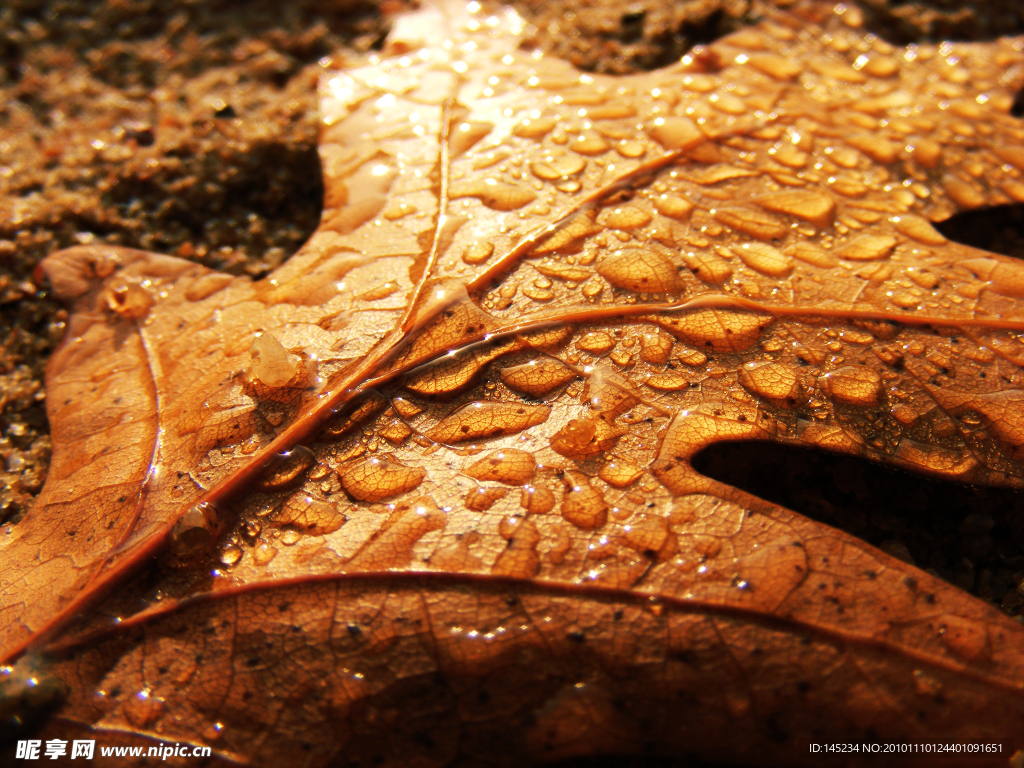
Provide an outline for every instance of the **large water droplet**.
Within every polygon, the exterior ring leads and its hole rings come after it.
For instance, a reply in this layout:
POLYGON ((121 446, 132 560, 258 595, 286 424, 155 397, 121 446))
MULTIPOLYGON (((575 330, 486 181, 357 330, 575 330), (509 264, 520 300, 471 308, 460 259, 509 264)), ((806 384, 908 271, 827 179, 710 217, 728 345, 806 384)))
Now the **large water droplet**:
POLYGON ((454 182, 451 186, 449 192, 450 198, 455 199, 466 197, 474 197, 480 200, 486 207, 500 211, 509 211, 519 209, 536 199, 536 193, 527 187, 497 181, 493 179, 476 179, 454 182))
POLYGON ((496 481, 504 484, 517 486, 527 483, 533 476, 536 466, 535 459, 531 453, 516 449, 502 449, 489 454, 463 470, 463 474, 476 479, 486 481, 496 481))
POLYGON ((802 390, 796 370, 784 364, 772 362, 751 362, 743 365, 739 374, 739 380, 742 386, 750 392, 784 407, 793 407, 802 400, 802 390))
POLYGON ((294 485, 303 480, 307 472, 317 463, 314 454, 304 446, 297 446, 291 450, 273 457, 265 469, 257 485, 260 490, 271 491, 283 489, 294 485))
POLYGON ((647 293, 679 293, 684 289, 685 283, 681 277, 677 266, 667 255, 652 249, 629 248, 616 251, 600 260, 597 265, 598 273, 616 287, 647 293))
POLYGON ((835 251, 836 255, 844 259, 859 261, 868 261, 888 258, 899 241, 896 237, 889 235, 862 235, 847 243, 835 251))
POLYGON ((750 208, 740 207, 728 207, 715 210, 714 216, 717 221, 733 229, 764 241, 776 240, 785 237, 788 232, 786 225, 771 215, 750 208))
POLYGON ((300 493, 292 496, 279 507, 274 522, 279 527, 290 527, 311 535, 324 535, 338 530, 346 521, 345 515, 341 513, 336 504, 318 500, 306 494, 300 493))
POLYGON ((874 371, 864 366, 844 366, 819 377, 818 382, 832 401, 839 403, 865 406, 877 404, 882 393, 881 377, 874 371))
POLYGON ((788 275, 792 270, 792 262, 790 258, 774 247, 763 243, 746 243, 738 246, 734 246, 732 250, 747 266, 764 275, 774 277, 780 277, 788 275))
POLYGON ((601 528, 607 520, 607 504, 601 492, 591 486, 588 478, 580 472, 567 471, 563 477, 563 485, 565 489, 562 504, 562 515, 566 520, 580 528, 587 529, 601 528))
POLYGON ((573 419, 552 436, 550 443, 552 449, 563 456, 574 458, 583 458, 599 454, 612 448, 620 437, 628 431, 624 428, 615 426, 608 415, 602 413, 595 417, 591 416, 581 419, 573 419))
POLYGON ((426 470, 419 467, 409 467, 396 462, 375 457, 344 466, 338 470, 338 475, 343 487, 350 496, 361 501, 375 502, 410 491, 421 484, 426 474, 426 470))
POLYGON ((671 150, 688 150, 701 144, 707 139, 692 119, 680 116, 666 116, 656 118, 646 125, 645 129, 650 136, 665 148, 671 150))
POLYGON ((454 443, 480 439, 486 439, 520 432, 547 420, 551 409, 546 406, 534 406, 514 403, 474 402, 456 411, 441 421, 427 432, 427 436, 432 440, 443 443, 454 443))
POLYGON ((276 337, 269 333, 264 332, 254 338, 251 347, 251 353, 252 361, 250 369, 250 376, 265 385, 272 388, 282 387, 296 377, 299 367, 299 358, 287 351, 276 337))
POLYGON ((405 504, 400 504, 382 526, 346 565, 346 571, 376 571, 406 567, 411 562, 415 546, 428 532, 445 528, 448 518, 429 497, 422 497, 405 504))
POLYGON ((519 392, 535 397, 542 397, 574 379, 577 375, 572 370, 559 361, 551 358, 540 358, 521 365, 508 368, 503 368, 500 374, 501 380, 509 387, 519 392))
POLYGON ((742 352, 756 344, 760 337, 762 329, 773 322, 772 316, 753 313, 706 309, 676 314, 666 314, 648 318, 686 342, 718 352, 742 352))
POLYGON ((491 574, 515 578, 530 578, 536 575, 540 567, 540 558, 535 549, 541 538, 533 520, 527 517, 512 516, 504 518, 499 525, 499 534, 509 543, 501 553, 491 570, 491 574))
POLYGON ((805 190, 796 190, 792 191, 779 192, 756 199, 755 202, 764 209, 777 213, 784 213, 810 222, 821 228, 826 228, 831 226, 835 213, 836 207, 835 201, 825 192, 805 190))

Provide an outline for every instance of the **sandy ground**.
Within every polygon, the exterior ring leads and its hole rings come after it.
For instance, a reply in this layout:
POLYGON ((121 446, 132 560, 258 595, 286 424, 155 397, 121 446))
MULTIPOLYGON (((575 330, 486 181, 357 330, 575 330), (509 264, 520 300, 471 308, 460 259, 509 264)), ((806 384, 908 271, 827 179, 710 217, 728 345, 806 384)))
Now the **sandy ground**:
MULTIPOLYGON (((324 65, 352 62, 381 43, 387 30, 386 15, 407 7, 400 1, 316 0, 234 2, 203 0, 7 0, 0 11, 0 480, 0 524, 17 524, 43 485, 51 453, 42 376, 47 357, 62 336, 66 313, 33 278, 33 267, 49 252, 77 243, 108 242, 170 253, 230 272, 262 276, 279 264, 309 236, 318 222, 322 193, 317 155, 316 80, 324 65)), ((845 460, 784 455, 769 467, 762 456, 729 453, 730 448, 706 458, 708 471, 754 465, 753 475, 781 477, 783 482, 750 489, 848 530, 934 571, 1017 615, 1024 600, 1017 586, 1024 578, 1024 495, 944 486, 845 460), (890 512, 884 503, 894 497, 912 497, 915 503, 890 512)), ((753 0, 684 0, 674 3, 634 0, 519 0, 515 4, 536 28, 527 43, 568 59, 582 68, 617 73, 655 68, 756 18, 761 5, 753 0)), ((1024 5, 1018 0, 985 2, 981 13, 959 0, 916 2, 861 0, 867 26, 896 44, 945 38, 979 39, 1024 32, 1024 5)), ((1003 252, 1024 255, 1024 223, 1018 214, 970 220, 962 233, 995 232, 1003 252)), ((742 484, 753 476, 727 478, 742 484)))

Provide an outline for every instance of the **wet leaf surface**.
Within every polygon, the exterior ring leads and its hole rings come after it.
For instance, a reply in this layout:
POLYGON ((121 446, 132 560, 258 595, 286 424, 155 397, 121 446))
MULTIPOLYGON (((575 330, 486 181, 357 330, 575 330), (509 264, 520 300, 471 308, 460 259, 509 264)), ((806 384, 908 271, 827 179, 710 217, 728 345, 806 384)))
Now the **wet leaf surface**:
POLYGON ((628 77, 582 75, 565 63, 518 50, 519 18, 434 9, 399 19, 383 58, 323 77, 325 207, 319 230, 285 265, 260 282, 147 252, 90 245, 53 254, 40 268, 73 312, 46 381, 55 458, 38 504, 0 541, 0 646, 8 664, 0 704, 25 720, 56 707, 43 732, 87 731, 108 742, 209 744, 217 761, 261 765, 519 765, 592 756, 646 754, 786 766, 809 740, 1005 739, 1024 726, 1024 629, 994 608, 854 535, 736 488, 694 459, 721 443, 757 440, 856 457, 935 477, 1011 489, 1024 487, 1023 267, 1014 259, 951 241, 933 225, 957 213, 1024 201, 1024 125, 1009 112, 1024 80, 1022 40, 895 49, 821 5, 770 16, 660 71, 628 77), (25 694, 29 671, 46 682, 46 697, 25 694))

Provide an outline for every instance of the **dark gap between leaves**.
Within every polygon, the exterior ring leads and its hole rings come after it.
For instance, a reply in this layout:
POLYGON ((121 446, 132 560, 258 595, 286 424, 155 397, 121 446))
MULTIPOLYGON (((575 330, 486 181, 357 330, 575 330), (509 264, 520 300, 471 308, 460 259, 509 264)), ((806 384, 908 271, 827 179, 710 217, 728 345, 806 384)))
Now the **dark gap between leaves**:
POLYGON ((697 456, 692 464, 698 472, 853 535, 1002 608, 1009 616, 1021 615, 1024 595, 1016 586, 1024 580, 1024 491, 964 485, 925 477, 858 458, 836 455, 802 447, 763 442, 741 442, 713 444, 697 456))
POLYGON ((1024 87, 1022 87, 1015 96, 1011 106, 1010 113, 1013 117, 1024 118, 1024 87))
POLYGON ((947 40, 958 41, 990 41, 1004 35, 1018 34, 1024 30, 1024 9, 1018 0, 990 0, 984 3, 975 3, 962 0, 863 0, 858 3, 864 14, 865 28, 891 43, 900 46, 915 43, 936 43, 947 40))
POLYGON ((949 239, 962 244, 1015 258, 1024 259, 1024 202, 983 208, 958 213, 943 221, 935 224, 936 229, 949 239))

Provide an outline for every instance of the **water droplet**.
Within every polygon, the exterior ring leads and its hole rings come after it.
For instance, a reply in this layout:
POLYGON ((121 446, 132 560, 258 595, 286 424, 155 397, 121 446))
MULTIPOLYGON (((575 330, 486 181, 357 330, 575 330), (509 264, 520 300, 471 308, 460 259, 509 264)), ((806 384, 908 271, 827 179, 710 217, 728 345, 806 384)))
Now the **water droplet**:
POLYGON ((643 470, 630 462, 620 459, 612 459, 601 466, 598 474, 599 478, 614 488, 625 488, 633 484, 643 474, 643 470))
POLYGON ((348 403, 330 425, 324 428, 321 434, 322 438, 330 440, 342 437, 355 429, 386 406, 388 401, 376 390, 369 390, 361 396, 348 403))
POLYGON ((893 216, 890 220, 897 231, 923 244, 935 246, 945 244, 948 240, 927 220, 922 217, 910 214, 904 214, 897 216, 893 216))
POLYGON ((869 57, 862 67, 862 71, 876 77, 886 78, 891 77, 898 73, 899 69, 899 63, 897 59, 891 56, 877 54, 869 57))
POLYGON ((528 485, 523 488, 520 499, 521 506, 530 514, 545 514, 551 511, 554 507, 556 499, 554 494, 550 489, 543 485, 528 485))
POLYGON ((454 443, 480 439, 486 439, 520 432, 547 420, 551 409, 546 406, 534 406, 514 403, 474 402, 459 409, 441 421, 427 432, 427 437, 437 442, 446 443, 454 443))
MULTIPOLYGON (((689 389, 691 379, 685 375, 680 373, 671 372, 653 374, 644 381, 645 385, 659 391, 681 391, 689 389)), ((705 363, 707 356, 703 356, 705 363)))
POLYGON ((527 187, 497 181, 493 179, 475 179, 454 182, 450 188, 449 195, 451 199, 457 199, 465 197, 474 197, 480 200, 486 207, 500 211, 509 211, 519 209, 536 199, 536 193, 527 187))
POLYGON ((302 538, 302 534, 294 530, 287 530, 280 536, 280 542, 285 546, 292 546, 298 543, 302 538))
POLYGON ((641 346, 640 357, 642 361, 661 365, 667 362, 671 354, 673 346, 673 338, 661 331, 646 331, 640 336, 641 346))
POLYGON ((277 553, 276 549, 266 542, 260 542, 252 551, 252 555, 254 563, 259 566, 266 565, 276 557, 277 553))
POLYGON ((414 548, 421 538, 431 531, 443 529, 447 523, 447 517, 429 497, 421 497, 408 503, 399 505, 383 525, 346 565, 348 571, 358 570, 375 571, 405 567, 411 562, 414 548))
POLYGON ((876 404, 880 399, 882 392, 881 378, 875 371, 863 366, 844 366, 819 377, 818 382, 832 401, 839 403, 864 406, 876 404))
POLYGON ((603 412, 596 417, 591 416, 581 419, 572 419, 550 438, 551 449, 564 456, 574 458, 584 458, 609 450, 627 430, 624 428, 615 426, 603 412))
POLYGON ((587 333, 576 342, 577 349, 597 355, 601 355, 605 354, 615 347, 615 341, 612 336, 605 332, 601 331, 587 333))
POLYGON ((460 156, 472 147, 493 130, 494 124, 487 122, 475 121, 473 122, 462 122, 457 124, 449 137, 449 143, 452 158, 460 156))
POLYGON ((887 165, 895 162, 899 156, 899 147, 895 143, 875 134, 853 134, 845 137, 847 143, 859 150, 870 159, 887 165))
POLYGON ((703 366, 707 361, 707 356, 698 350, 684 349, 678 353, 678 359, 685 365, 693 367, 703 366))
POLYGON ((786 236, 788 229, 784 224, 774 217, 751 208, 739 207, 717 208, 714 213, 714 218, 721 223, 733 229, 764 241, 780 239, 786 236))
POLYGON ((762 329, 771 324, 774 319, 770 316, 756 313, 736 312, 725 310, 703 309, 679 314, 664 314, 648 318, 686 342, 718 352, 742 352, 754 345, 760 338, 762 329))
POLYGON ((515 348, 517 344, 513 341, 491 345, 477 346, 450 356, 446 356, 418 368, 408 374, 403 384, 406 389, 419 394, 431 396, 454 393, 469 384, 491 361, 515 348))
POLYGON ((693 120, 687 117, 677 116, 657 117, 645 126, 646 133, 666 149, 673 150, 687 150, 702 144, 706 140, 704 135, 693 120))
POLYGON ((888 258, 899 241, 896 237, 889 235, 862 235, 847 243, 835 251, 836 255, 844 259, 858 261, 868 261, 888 258))
POLYGON ((502 449, 491 453, 464 469, 463 473, 468 476, 483 481, 494 481, 509 485, 517 486, 525 484, 532 478, 536 467, 536 463, 532 454, 528 452, 516 449, 502 449))
POLYGON ((491 574, 515 578, 531 578, 536 575, 540 567, 540 558, 535 549, 541 537, 532 519, 526 517, 513 516, 504 518, 499 525, 499 534, 509 543, 501 553, 491 570, 491 574))
POLYGON ((218 510, 210 504, 203 502, 191 507, 174 525, 170 538, 171 550, 178 557, 192 557, 209 550, 217 538, 224 532, 224 521, 218 510))
POLYGON ((540 358, 521 365, 502 369, 500 373, 501 380, 509 387, 519 392, 535 397, 541 397, 574 379, 576 375, 572 370, 559 361, 549 358, 540 358))
POLYGON ((222 550, 220 556, 220 562, 226 566, 231 566, 237 563, 242 558, 242 551, 240 547, 234 545, 230 545, 222 550))
POLYGON ((786 248, 786 253, 799 260, 817 267, 824 268, 829 268, 834 267, 840 263, 837 257, 812 243, 802 242, 797 242, 786 248))
POLYGON ((667 518, 656 515, 640 514, 633 521, 623 527, 623 541, 631 548, 640 552, 659 552, 667 541, 669 534, 667 518))
POLYGON ((401 397, 396 397, 391 400, 393 408, 404 418, 412 418, 424 411, 422 407, 401 397))
POLYGON ((778 362, 747 362, 740 368, 739 379, 742 386, 753 394, 764 398, 784 407, 792 407, 802 401, 802 389, 796 370, 778 362))
POLYGON ((597 272, 615 287, 647 293, 680 293, 685 287, 685 283, 679 273, 679 269, 666 254, 652 249, 630 248, 616 251, 600 260, 597 265, 597 272))
POLYGON ((957 263, 969 270, 978 278, 989 282, 990 289, 1000 295, 1015 298, 1024 298, 1024 267, 1014 262, 997 260, 990 258, 979 258, 961 261, 957 263))
POLYGON ((504 488, 492 488, 476 488, 469 491, 464 501, 465 506, 469 509, 475 511, 486 511, 495 503, 506 495, 508 491, 504 488))
POLYGON ((574 282, 580 282, 587 279, 593 275, 590 270, 558 262, 546 261, 535 265, 537 271, 546 276, 574 282))
POLYGON ((718 92, 710 95, 708 98, 713 107, 726 114, 735 116, 744 114, 748 109, 744 101, 731 93, 727 92, 718 92))
POLYGON ((278 508, 274 523, 279 527, 290 527, 301 531, 309 535, 324 535, 338 530, 346 521, 345 515, 341 513, 335 504, 319 500, 302 493, 291 496, 278 508))
POLYGON ((345 466, 339 469, 338 474, 343 487, 350 496, 361 501, 375 502, 413 490, 421 484, 426 474, 426 470, 419 467, 409 467, 395 462, 375 457, 345 466))
POLYGON ((733 268, 724 260, 710 251, 697 251, 690 253, 683 253, 683 259, 686 265, 697 278, 706 283, 717 285, 723 283, 733 275, 733 268))
POLYGON ((790 143, 785 143, 770 155, 775 161, 789 168, 797 169, 805 167, 809 159, 809 155, 790 143))
POLYGON ((580 173, 586 166, 586 161, 578 156, 563 153, 552 157, 548 160, 531 163, 530 170, 536 177, 546 181, 552 181, 562 179, 580 173))
POLYGON ((282 387, 295 378, 299 370, 299 358, 287 351, 276 337, 269 333, 264 332, 254 338, 250 350, 252 360, 250 370, 250 377, 269 387, 276 388, 282 387))
POLYGON ((803 72, 803 66, 798 60, 771 53, 753 53, 748 55, 747 62, 766 75, 780 81, 793 80, 803 72))
POLYGON ((598 215, 597 223, 605 227, 627 230, 636 229, 645 226, 651 221, 652 217, 650 213, 634 205, 628 205, 620 207, 607 208, 598 215))
POLYGON ((214 722, 203 730, 202 735, 203 739, 208 742, 215 741, 221 738, 225 728, 224 724, 220 722, 214 722))
POLYGON ((609 149, 610 145, 601 135, 594 132, 586 132, 586 133, 572 140, 569 145, 570 149, 577 153, 588 156, 595 156, 603 153, 609 149))
POLYGON ((933 169, 938 166, 942 157, 942 147, 938 142, 919 136, 909 136, 907 139, 906 150, 918 164, 927 169, 933 169))
POLYGON ((472 265, 476 265, 484 263, 490 258, 494 251, 494 243, 487 241, 476 241, 467 246, 463 252, 462 259, 466 264, 472 265))
POLYGON ((538 118, 526 118, 514 127, 512 131, 514 135, 523 138, 534 139, 538 139, 542 138, 556 126, 556 120, 549 117, 542 117, 538 118))
POLYGON ((728 180, 758 176, 760 172, 754 169, 738 167, 727 163, 717 163, 709 167, 691 172, 690 178, 698 184, 709 186, 728 180))
POLYGON ((759 206, 769 211, 786 214, 808 221, 823 229, 831 226, 835 213, 836 205, 831 196, 824 192, 804 190, 795 190, 776 193, 758 198, 755 201, 759 206))
POLYGON ((306 446, 297 446, 291 450, 275 457, 269 462, 257 484, 258 490, 269 491, 280 490, 299 483, 305 478, 306 474, 317 462, 313 453, 306 446))
POLYGON ((733 247, 732 251, 749 267, 762 274, 773 277, 780 277, 788 275, 792 270, 792 262, 790 258, 774 247, 763 243, 746 243, 733 247))
POLYGON ((983 624, 970 619, 947 614, 938 629, 939 638, 942 644, 957 657, 969 661, 975 662, 991 657, 989 634, 987 627, 983 624))
POLYGON ((554 298, 555 294, 547 288, 538 286, 535 282, 522 286, 522 292, 526 297, 536 301, 549 301, 554 298))
POLYGON ((563 518, 582 529, 593 529, 602 527, 607 520, 607 504, 601 492, 591 486, 588 478, 580 472, 568 471, 563 476, 562 482, 565 489, 561 508, 563 518))
POLYGON ((694 206, 691 202, 677 195, 667 193, 653 198, 652 201, 657 211, 663 215, 679 220, 687 220, 693 211, 694 206))
POLYGON ((962 208, 978 208, 984 206, 986 202, 985 195, 969 182, 948 173, 943 179, 943 188, 948 196, 954 203, 962 208))
POLYGON ((377 286, 359 294, 356 298, 360 301, 372 302, 386 298, 399 291, 399 284, 394 281, 385 281, 377 286))

